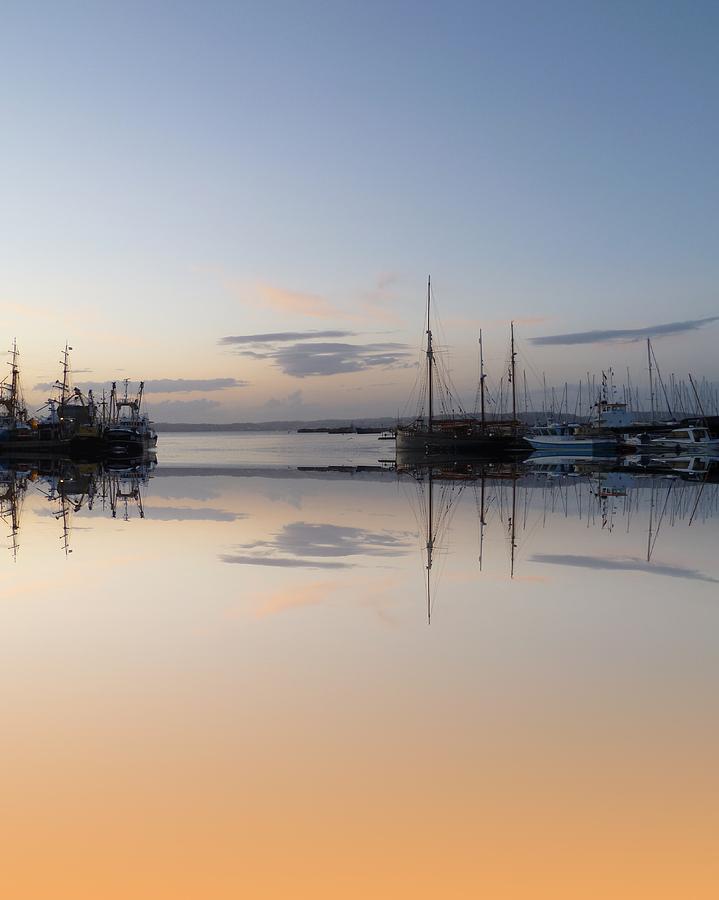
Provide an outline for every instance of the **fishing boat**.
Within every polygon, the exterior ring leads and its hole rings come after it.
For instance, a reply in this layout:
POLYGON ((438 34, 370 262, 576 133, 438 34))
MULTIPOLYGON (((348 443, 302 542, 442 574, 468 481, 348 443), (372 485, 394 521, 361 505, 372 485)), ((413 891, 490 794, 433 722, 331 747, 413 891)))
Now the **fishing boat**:
POLYGON ((111 453, 126 455, 139 455, 157 445, 157 434, 149 417, 141 411, 144 388, 144 382, 140 382, 136 396, 131 398, 129 394, 129 379, 124 379, 124 396, 119 396, 116 382, 112 383, 108 415, 108 422, 103 433, 104 444, 111 453))
POLYGON ((0 442, 9 445, 14 445, 19 442, 25 442, 33 438, 33 429, 29 420, 26 406, 22 394, 18 361, 19 354, 15 340, 12 348, 9 352, 11 357, 9 364, 11 368, 10 380, 4 379, 0 384, 0 442))
POLYGON ((58 396, 48 399, 43 408, 48 410, 45 416, 37 420, 38 441, 48 449, 61 449, 76 457, 92 457, 102 453, 102 416, 91 389, 85 395, 80 388, 73 384, 70 363, 70 352, 73 348, 66 344, 61 358, 62 372, 61 376, 54 384, 58 396))
POLYGON ((568 456, 591 455, 617 455, 619 444, 617 436, 612 432, 578 424, 562 424, 555 423, 542 426, 537 426, 523 437, 534 450, 546 452, 556 455, 568 456))
POLYGON ((424 382, 419 395, 426 401, 426 416, 423 402, 415 419, 407 425, 398 425, 395 432, 397 454, 440 455, 444 456, 469 455, 492 457, 515 451, 525 452, 529 449, 522 439, 516 413, 514 330, 512 325, 511 372, 513 392, 513 419, 508 422, 488 421, 485 412, 483 356, 480 331, 480 370, 481 418, 454 411, 461 406, 445 379, 440 378, 431 325, 431 301, 432 297, 431 278, 427 278, 426 339, 424 382), (439 396, 441 411, 439 415, 435 407, 439 396))

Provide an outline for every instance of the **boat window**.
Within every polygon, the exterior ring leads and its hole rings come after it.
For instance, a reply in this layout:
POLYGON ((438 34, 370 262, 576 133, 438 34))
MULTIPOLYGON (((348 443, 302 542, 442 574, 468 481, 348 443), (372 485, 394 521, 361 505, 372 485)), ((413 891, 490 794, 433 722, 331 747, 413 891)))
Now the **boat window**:
POLYGON ((689 440, 690 436, 689 432, 685 431, 674 431, 670 434, 672 439, 681 440, 689 440))

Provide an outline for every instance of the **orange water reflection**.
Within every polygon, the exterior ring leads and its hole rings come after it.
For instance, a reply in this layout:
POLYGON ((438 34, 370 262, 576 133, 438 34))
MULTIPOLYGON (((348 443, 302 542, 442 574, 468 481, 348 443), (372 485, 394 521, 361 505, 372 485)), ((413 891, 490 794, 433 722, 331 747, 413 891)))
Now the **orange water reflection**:
POLYGON ((658 482, 612 496, 611 525, 602 495, 585 482, 581 517, 573 482, 562 500, 555 485, 505 483, 485 510, 480 574, 478 492, 465 485, 437 542, 431 627, 425 617, 426 543, 417 483, 392 476, 194 475, 159 471, 142 486, 143 511, 115 518, 100 506, 71 513, 68 556, 47 496, 31 487, 24 493, 17 554, 6 552, 0 594, 0 678, 3 896, 21 898, 447 897, 451 898, 714 897, 718 880, 715 686, 719 675, 715 486, 706 488, 690 527, 697 485, 664 518, 647 563, 649 513, 655 526, 665 498, 658 482), (508 515, 514 486, 516 554, 513 580, 508 515))

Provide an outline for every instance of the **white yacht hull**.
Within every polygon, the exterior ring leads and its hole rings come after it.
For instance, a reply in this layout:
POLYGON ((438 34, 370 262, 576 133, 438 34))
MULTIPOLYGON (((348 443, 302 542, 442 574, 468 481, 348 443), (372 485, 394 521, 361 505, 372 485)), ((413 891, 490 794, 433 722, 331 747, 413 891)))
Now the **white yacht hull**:
POLYGON ((585 437, 568 435, 525 435, 525 439, 535 450, 549 452, 559 455, 573 456, 582 455, 596 455, 617 453, 617 439, 611 436, 589 436, 585 437))

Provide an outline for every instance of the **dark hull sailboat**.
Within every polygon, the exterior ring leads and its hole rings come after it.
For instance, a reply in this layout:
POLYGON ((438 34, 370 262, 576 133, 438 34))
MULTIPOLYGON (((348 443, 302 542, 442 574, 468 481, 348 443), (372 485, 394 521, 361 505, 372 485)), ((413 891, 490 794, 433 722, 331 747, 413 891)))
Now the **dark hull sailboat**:
POLYGON ((509 452, 522 452, 528 448, 512 434, 480 427, 473 422, 448 420, 434 423, 432 428, 411 425, 398 428, 396 434, 396 445, 397 453, 417 453, 445 455, 474 455, 491 457, 509 452))
POLYGON ((437 415, 435 411, 435 398, 437 374, 437 363, 433 346, 430 314, 431 310, 431 279, 428 279, 427 294, 426 363, 425 376, 426 380, 427 416, 421 411, 415 420, 407 425, 399 425, 395 431, 397 453, 451 456, 498 457, 508 453, 527 453, 531 450, 520 434, 520 425, 516 418, 516 396, 514 390, 514 368, 515 364, 514 333, 512 327, 512 352, 513 414, 511 422, 488 421, 485 414, 484 385, 485 378, 483 364, 481 331, 480 336, 480 368, 481 414, 479 418, 462 415, 437 415))

